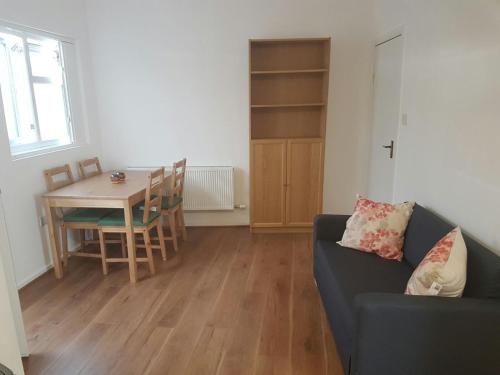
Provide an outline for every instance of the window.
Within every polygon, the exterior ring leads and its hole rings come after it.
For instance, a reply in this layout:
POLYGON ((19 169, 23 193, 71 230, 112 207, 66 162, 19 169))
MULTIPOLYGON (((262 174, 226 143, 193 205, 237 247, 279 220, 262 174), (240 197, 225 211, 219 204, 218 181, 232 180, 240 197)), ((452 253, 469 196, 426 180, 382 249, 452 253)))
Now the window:
POLYGON ((0 27, 0 80, 1 96, 11 151, 14 157, 36 151, 52 149, 73 144, 74 140, 69 102, 63 53, 63 43, 59 40, 29 32, 0 27))

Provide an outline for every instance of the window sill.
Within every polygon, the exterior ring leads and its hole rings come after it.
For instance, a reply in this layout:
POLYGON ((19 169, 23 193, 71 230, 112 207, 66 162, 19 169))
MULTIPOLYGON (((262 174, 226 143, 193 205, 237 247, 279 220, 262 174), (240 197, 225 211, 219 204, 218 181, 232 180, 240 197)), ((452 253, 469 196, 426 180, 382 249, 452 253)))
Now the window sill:
POLYGON ((50 147, 44 149, 40 149, 22 153, 14 154, 11 155, 13 161, 17 161, 42 156, 48 154, 64 151, 80 148, 82 144, 74 143, 73 144, 65 145, 50 147))

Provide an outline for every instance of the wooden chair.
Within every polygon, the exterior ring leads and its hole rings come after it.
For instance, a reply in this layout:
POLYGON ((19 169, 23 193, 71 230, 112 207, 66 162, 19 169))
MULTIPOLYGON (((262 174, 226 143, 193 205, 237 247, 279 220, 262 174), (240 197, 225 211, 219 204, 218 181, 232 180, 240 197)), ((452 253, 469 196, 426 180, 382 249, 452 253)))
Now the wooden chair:
MULTIPOLYGON (((85 179, 96 176, 100 175, 103 173, 101 165, 98 157, 78 161, 78 169, 79 175, 81 179, 85 179)), ((126 246, 125 248, 126 240, 126 235, 122 233, 119 240, 117 239, 109 239, 105 242, 109 244, 114 243, 120 243, 122 247, 122 254, 125 258, 126 254, 126 246)), ((85 240, 85 232, 81 233, 81 238, 83 238, 82 245, 83 247, 88 243, 99 243, 99 240, 85 240)), ((98 237, 97 228, 95 232, 98 237)))
POLYGON ((80 178, 83 179, 89 178, 95 176, 102 174, 102 170, 99 159, 96 157, 94 158, 82 160, 78 162, 78 169, 80 178), (89 171, 89 167, 94 167, 89 171))
POLYGON ((65 165, 52 168, 44 171, 44 175, 48 191, 50 192, 69 185, 74 183, 74 178, 69 164, 65 164, 65 165), (62 175, 62 179, 57 179, 56 176, 59 176, 62 175))
MULTIPOLYGON (((79 230, 81 238, 81 249, 71 254, 75 256, 97 258, 102 256, 98 253, 91 253, 83 251, 88 243, 100 243, 97 241, 85 241, 85 230, 97 230, 97 223, 102 217, 110 213, 110 209, 92 208, 80 208, 65 213, 61 208, 59 214, 62 220, 60 227, 61 231, 63 263, 66 266, 68 262, 68 242, 67 233, 68 229, 79 230)), ((48 191, 53 191, 74 183, 73 175, 69 164, 49 169, 44 171, 44 175, 48 191)), ((51 213, 45 213, 48 215, 51 213)))
MULTIPOLYGON (((153 228, 157 229, 160 242, 161 253, 164 259, 166 258, 166 251, 161 222, 161 210, 163 197, 164 179, 164 167, 148 174, 148 183, 146 187, 146 194, 144 204, 144 209, 134 208, 133 213, 134 234, 143 234, 147 257, 145 258, 136 258, 136 262, 147 262, 151 273, 154 275, 155 271, 150 232, 153 228)), ((110 233, 126 233, 124 211, 120 210, 99 220, 99 235, 101 246, 101 251, 103 271, 105 275, 108 273, 108 263, 123 262, 129 262, 128 258, 108 258, 106 254, 105 238, 105 234, 110 233)))
POLYGON ((187 234, 185 224, 183 206, 183 194, 186 166, 186 158, 174 163, 172 169, 170 181, 170 185, 168 189, 167 194, 163 199, 161 214, 168 219, 168 223, 170 230, 170 237, 163 237, 167 240, 171 240, 175 251, 178 252, 178 242, 177 237, 182 234, 183 239, 187 240, 187 234), (180 233, 176 230, 180 228, 180 233))

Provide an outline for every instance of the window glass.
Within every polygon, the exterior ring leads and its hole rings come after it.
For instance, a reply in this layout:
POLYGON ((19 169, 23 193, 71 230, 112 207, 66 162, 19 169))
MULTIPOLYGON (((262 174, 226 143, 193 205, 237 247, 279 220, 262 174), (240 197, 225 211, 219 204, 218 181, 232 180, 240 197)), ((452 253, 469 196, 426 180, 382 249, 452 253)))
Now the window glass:
POLYGON ((63 57, 61 51, 61 42, 44 36, 37 37, 30 33, 12 30, 4 30, 0 29, 0 85, 2 92, 1 96, 12 154, 16 155, 50 147, 66 145, 73 143, 72 128, 63 57))
POLYGON ((62 75, 59 54, 59 45, 52 43, 39 43, 37 44, 29 44, 29 54, 32 72, 33 76, 44 77, 61 81, 62 75))
POLYGON ((12 84, 10 80, 10 76, 7 70, 1 67, 7 67, 7 56, 6 47, 4 43, 0 43, 0 89, 2 92, 2 97, 3 107, 6 123, 8 130, 9 140, 12 141, 19 136, 16 124, 16 117, 14 105, 12 98, 12 94, 10 91, 12 87, 12 84))
POLYGON ((69 135, 67 129, 67 124, 65 112, 65 100, 64 100, 62 87, 54 84, 41 84, 35 83, 34 88, 38 118, 39 128, 40 126, 41 140, 44 141, 58 139, 62 142, 69 143, 69 135))

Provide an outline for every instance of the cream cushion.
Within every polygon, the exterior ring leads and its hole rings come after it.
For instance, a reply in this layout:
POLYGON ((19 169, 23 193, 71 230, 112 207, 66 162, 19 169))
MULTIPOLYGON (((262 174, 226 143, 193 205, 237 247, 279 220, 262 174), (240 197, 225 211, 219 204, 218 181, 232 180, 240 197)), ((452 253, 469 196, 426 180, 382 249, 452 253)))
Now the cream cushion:
POLYGON ((401 260, 403 256, 402 247, 403 249, 404 234, 413 210, 414 202, 410 202, 398 204, 380 203, 364 198, 359 198, 356 204, 354 212, 347 222, 346 229, 341 240, 337 243, 342 246, 351 248, 366 252, 373 253, 387 259, 401 260))
POLYGON ((466 283, 467 253, 466 246, 460 228, 457 227, 450 232, 433 247, 416 268, 408 282, 405 294, 413 295, 457 297, 461 297, 466 283))

